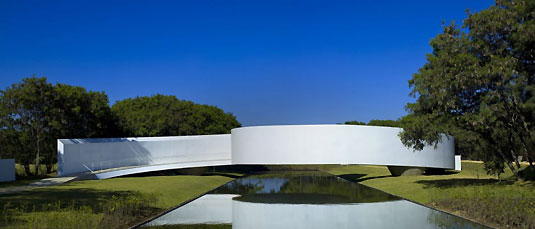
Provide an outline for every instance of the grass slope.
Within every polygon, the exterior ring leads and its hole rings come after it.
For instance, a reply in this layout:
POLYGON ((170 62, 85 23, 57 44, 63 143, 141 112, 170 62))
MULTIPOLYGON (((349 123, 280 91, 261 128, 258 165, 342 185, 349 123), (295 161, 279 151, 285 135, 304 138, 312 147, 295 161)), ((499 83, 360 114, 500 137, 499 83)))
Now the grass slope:
POLYGON ((58 186, 37 189, 25 192, 0 196, 0 227, 25 228, 56 228, 60 227, 71 228, 123 228, 127 225, 132 225, 176 205, 193 198, 232 180, 232 176, 211 175, 209 176, 165 176, 117 178, 105 180, 77 181, 58 186))
POLYGON ((386 167, 382 166, 342 166, 331 168, 325 171, 342 177, 404 198, 478 221, 490 225, 500 227, 535 228, 535 182, 512 182, 510 171, 501 177, 510 177, 499 183, 497 176, 490 176, 485 173, 482 163, 476 162, 462 161, 462 172, 454 172, 444 175, 404 176, 392 177, 386 167))

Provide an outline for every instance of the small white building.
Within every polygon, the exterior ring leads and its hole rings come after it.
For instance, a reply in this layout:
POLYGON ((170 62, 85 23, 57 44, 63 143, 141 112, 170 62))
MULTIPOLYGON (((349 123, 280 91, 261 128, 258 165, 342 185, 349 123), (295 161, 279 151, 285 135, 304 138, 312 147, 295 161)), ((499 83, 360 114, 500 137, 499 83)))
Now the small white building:
POLYGON ((0 182, 13 181, 15 180, 15 160, 13 159, 0 159, 0 182))

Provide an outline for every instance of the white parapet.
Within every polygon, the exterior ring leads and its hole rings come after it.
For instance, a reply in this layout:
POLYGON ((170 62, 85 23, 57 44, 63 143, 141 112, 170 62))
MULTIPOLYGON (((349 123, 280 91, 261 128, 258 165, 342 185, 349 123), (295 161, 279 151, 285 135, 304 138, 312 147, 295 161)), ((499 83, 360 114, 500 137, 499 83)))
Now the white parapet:
POLYGON ((460 171, 461 171, 461 155, 455 155, 455 170, 460 171))
MULTIPOLYGON (((231 161, 231 145, 230 134, 222 135, 185 136, 169 137, 155 137, 121 138, 81 139, 58 139, 58 176, 65 176, 71 174, 99 171, 109 169, 125 167, 157 166, 153 168, 167 168, 163 165, 181 164, 198 166, 203 164, 212 165, 214 161, 231 161)), ((174 168, 180 168, 180 166, 169 166, 169 169, 174 168)))
POLYGON ((400 128, 350 125, 289 125, 285 126, 262 126, 238 128, 232 130, 232 164, 359 164, 422 167, 455 169, 454 153, 455 153, 453 137, 443 136, 442 140, 436 147, 432 146, 426 147, 420 151, 416 151, 403 145, 398 135, 403 130, 400 128))
POLYGON ((0 182, 13 181, 15 180, 15 160, 13 159, 0 159, 0 182))

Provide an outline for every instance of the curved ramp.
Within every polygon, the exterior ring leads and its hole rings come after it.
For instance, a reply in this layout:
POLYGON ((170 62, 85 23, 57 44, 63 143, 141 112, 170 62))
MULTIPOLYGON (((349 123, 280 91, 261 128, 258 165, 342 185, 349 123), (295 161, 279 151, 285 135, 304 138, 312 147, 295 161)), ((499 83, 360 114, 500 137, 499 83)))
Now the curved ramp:
POLYGON ((192 168, 198 167, 215 166, 231 165, 231 160, 213 160, 211 161, 201 161, 195 162, 177 163, 158 165, 132 166, 134 167, 123 167, 112 169, 93 172, 96 179, 105 179, 127 175, 158 171, 177 169, 192 168))
POLYGON ((153 171, 219 165, 229 165, 231 161, 231 134, 223 135, 189 136, 167 137, 114 138, 88 139, 58 139, 58 176, 64 176, 89 173, 94 174, 103 179, 118 176, 153 171))
POLYGON ((430 146, 421 151, 415 151, 404 146, 398 136, 401 128, 343 125, 290 125, 286 126, 268 126, 246 127, 233 129, 231 134, 217 135, 130 138, 74 139, 58 139, 58 176, 89 173, 100 179, 153 171, 198 167, 239 164, 358 164, 455 169, 454 142, 453 138, 444 136, 441 143, 434 147, 430 146))

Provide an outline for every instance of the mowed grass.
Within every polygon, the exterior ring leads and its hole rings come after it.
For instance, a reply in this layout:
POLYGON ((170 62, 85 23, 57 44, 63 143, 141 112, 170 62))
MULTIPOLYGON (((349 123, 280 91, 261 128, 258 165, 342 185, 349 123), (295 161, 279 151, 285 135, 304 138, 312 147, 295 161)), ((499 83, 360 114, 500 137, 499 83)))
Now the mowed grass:
POLYGON ((154 204, 154 207, 162 208, 166 209, 175 206, 180 203, 198 196, 210 190, 220 186, 232 180, 230 177, 214 175, 215 176, 199 176, 183 175, 181 176, 162 176, 140 177, 117 178, 104 180, 97 180, 79 181, 73 182, 43 190, 49 192, 82 192, 85 190, 104 191, 113 192, 137 191, 146 194, 152 194, 157 195, 157 200, 154 204))
POLYGON ((35 189, 30 191, 7 195, 0 195, 0 227, 18 228, 122 228, 133 225, 177 205, 201 195, 234 179, 232 175, 216 175, 198 176, 182 175, 176 176, 130 177, 101 180, 76 181, 57 186, 35 189))
POLYGON ((509 171, 502 175, 501 183, 497 176, 491 176, 487 175, 481 162, 462 161, 462 172, 449 171, 447 175, 429 175, 392 177, 385 166, 341 166, 325 170, 328 172, 346 179, 354 181, 413 201, 459 215, 463 216, 488 225, 500 227, 527 228, 535 228, 535 182, 514 182, 509 171))

